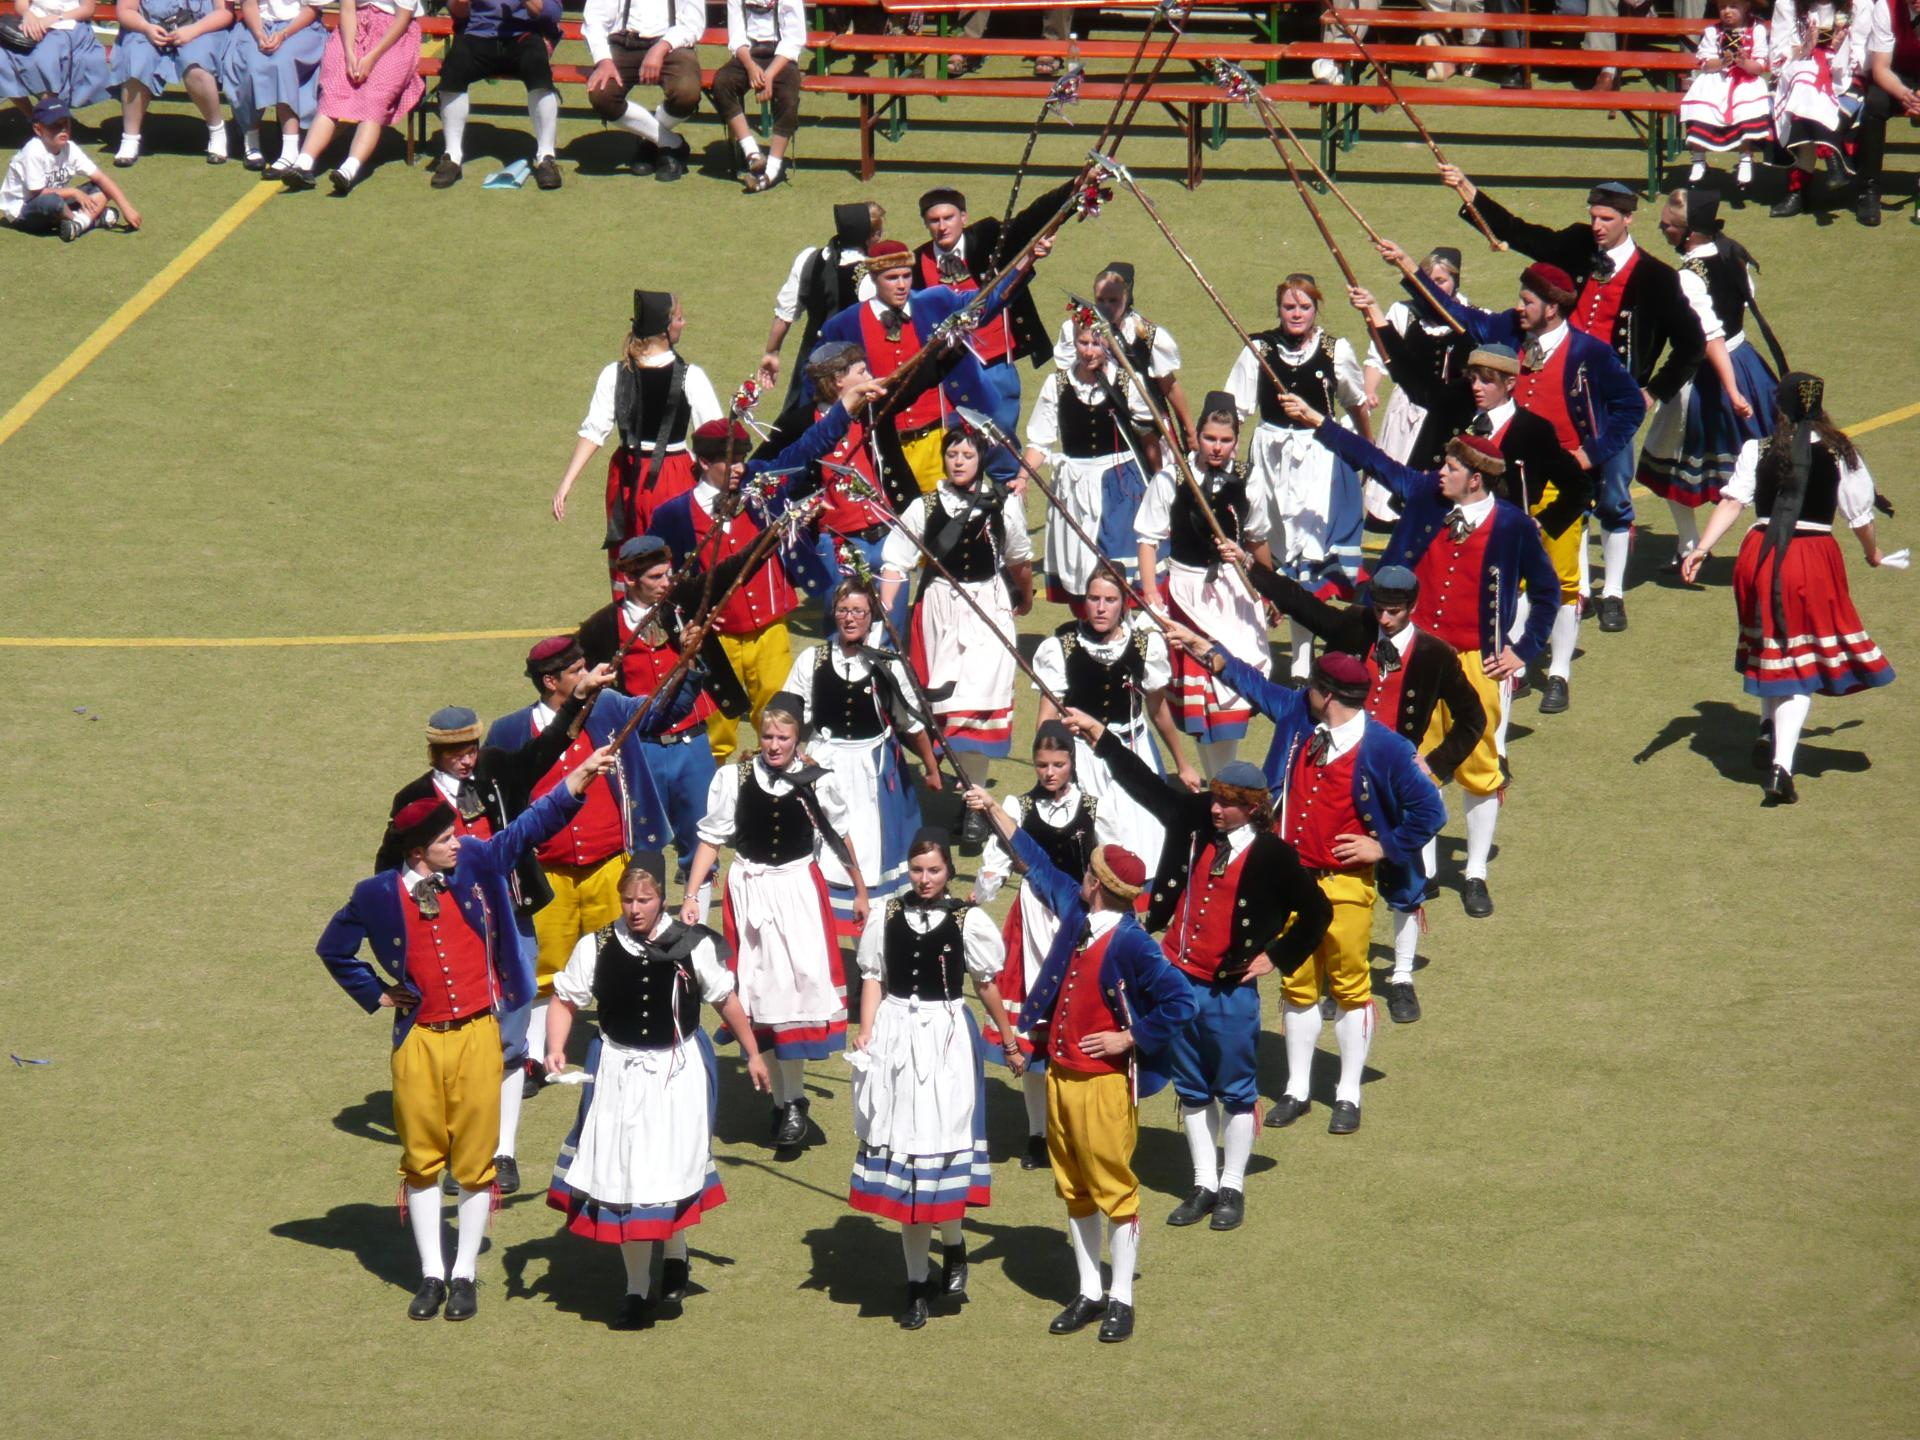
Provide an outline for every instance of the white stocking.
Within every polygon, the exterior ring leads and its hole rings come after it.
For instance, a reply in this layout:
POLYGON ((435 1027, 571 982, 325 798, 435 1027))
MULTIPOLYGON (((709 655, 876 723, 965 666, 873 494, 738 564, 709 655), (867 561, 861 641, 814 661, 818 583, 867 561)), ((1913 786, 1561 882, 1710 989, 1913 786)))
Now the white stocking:
POLYGON ((784 1105, 802 1099, 804 1095, 804 1059, 798 1058, 781 1059, 776 1057, 770 1067, 773 1082, 775 1103, 784 1105))
POLYGON ((477 1272, 477 1260, 485 1238, 492 1204, 490 1189, 469 1190, 462 1186, 459 1192, 458 1206, 457 1249, 451 1277, 457 1279, 474 1279, 477 1272))
POLYGON ((1220 1188, 1244 1191, 1246 1171, 1255 1137, 1254 1115, 1251 1111, 1228 1115, 1224 1126, 1223 1147, 1223 1162, 1220 1174, 1220 1188))
POLYGON ((1342 1009, 1335 1022, 1335 1033, 1340 1056, 1340 1076, 1336 1092, 1336 1100, 1359 1104, 1361 1100, 1361 1084, 1373 1029, 1373 1008, 1370 1003, 1351 1009, 1342 1009))
POLYGON ((911 1283, 918 1284, 927 1281, 929 1270, 929 1258, 933 1226, 929 1224, 907 1224, 902 1226, 902 1241, 908 1278, 911 1283))
POLYGON ((467 92, 459 92, 443 96, 440 103, 445 155, 456 164, 463 164, 464 154, 463 147, 464 133, 470 109, 470 101, 467 92))
POLYGON ((528 107, 535 135, 536 161, 553 157, 556 149, 558 112, 558 92, 550 87, 528 93, 528 107))
POLYGON ((1625 578, 1630 550, 1631 530, 1604 531, 1602 547, 1604 569, 1602 593, 1603 598, 1623 598, 1625 578))
POLYGON ((688 1244, 685 1232, 677 1232, 669 1237, 664 1243, 664 1258, 669 1261, 685 1262, 688 1258, 688 1244))
POLYGON ((1698 547, 1699 531, 1696 509, 1670 498, 1668 502, 1675 526, 1676 536, 1676 555, 1682 559, 1698 547))
POLYGON ((1180 1107, 1180 1114, 1189 1145, 1196 1186, 1209 1191, 1217 1190, 1219 1183, 1216 1154, 1219 1125, 1218 1107, 1211 1103, 1197 1108, 1180 1107))
POLYGON ((619 1246, 626 1271, 626 1284, 627 1294, 644 1298, 650 1294, 652 1258, 655 1246, 653 1241, 623 1241, 619 1246))
POLYGON ((951 1251, 960 1248, 963 1244, 962 1220, 956 1219, 941 1222, 939 1228, 943 1251, 951 1251))
POLYGON ((1283 1027, 1289 1072, 1286 1094, 1293 1099, 1305 1101, 1309 1098, 1313 1056, 1322 1024, 1322 1017, 1318 1005, 1299 1007, 1290 1004, 1283 1004, 1283 1027))
POLYGON ((1405 912, 1391 911, 1392 919, 1394 960, 1391 983, 1412 980, 1420 935, 1419 911, 1405 912))
POLYGON ((1097 1212, 1084 1216, 1068 1216, 1069 1236, 1078 1273, 1079 1294, 1085 1298, 1096 1300, 1102 1297, 1099 1262, 1101 1215, 1097 1212))
MULTIPOLYGON (((682 117, 673 116, 663 103, 653 111, 653 118, 663 141, 670 141, 678 138, 675 133, 678 125, 682 122, 682 117)), ((682 146, 687 142, 681 140, 682 146)))
POLYGON ((1137 1264, 1140 1224, 1137 1215, 1124 1221, 1109 1221, 1108 1231, 1111 1259, 1111 1281, 1107 1292, 1111 1299, 1127 1305, 1132 1305, 1134 1274, 1137 1264))
POLYGON ((1498 794, 1484 796, 1468 794, 1464 798, 1465 817, 1467 836, 1467 855, 1464 870, 1465 878, 1486 880, 1489 860, 1493 846, 1500 805, 1498 794))
POLYGON ((1812 696, 1805 694, 1797 694, 1780 699, 1773 715, 1774 735, 1774 764, 1791 773, 1798 740, 1810 710, 1812 696))
POLYGON ((442 1204, 440 1187, 437 1181, 421 1188, 407 1187, 407 1207, 409 1222, 419 1255, 423 1278, 445 1279, 445 1267, 441 1221, 442 1204))
POLYGON ((516 1065, 507 1070, 501 1083, 499 1139, 496 1148, 496 1155, 510 1157, 516 1156, 517 1134, 524 1097, 524 1072, 520 1066, 516 1065))
POLYGON ((660 131, 653 114, 637 103, 629 101, 622 114, 612 122, 650 142, 658 142, 660 131))
POLYGON ((1577 604, 1563 603, 1558 607, 1550 634, 1549 675, 1565 680, 1570 678, 1572 664, 1577 646, 1579 629, 1579 608, 1577 604))
POLYGON ((1047 1090, 1045 1070, 1029 1068, 1022 1077, 1022 1091, 1026 1114, 1029 1135, 1038 1138, 1044 1137, 1047 1130, 1047 1090))

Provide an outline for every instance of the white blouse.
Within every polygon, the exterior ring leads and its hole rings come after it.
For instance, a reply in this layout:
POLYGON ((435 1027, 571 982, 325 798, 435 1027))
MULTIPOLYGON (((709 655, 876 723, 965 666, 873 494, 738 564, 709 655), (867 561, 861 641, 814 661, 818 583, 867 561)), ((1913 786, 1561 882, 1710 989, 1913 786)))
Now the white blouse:
MULTIPOLYGON (((1135 530, 1139 542, 1157 545, 1168 538, 1171 531, 1171 514, 1176 494, 1184 485, 1170 466, 1158 472, 1149 483, 1136 513, 1135 530)), ((1242 520, 1242 545, 1250 547, 1266 541, 1270 532, 1272 506, 1267 502, 1266 487, 1256 474, 1247 478, 1248 513, 1242 520)), ((1215 486, 1195 455, 1189 454, 1188 463, 1203 489, 1213 490, 1215 486)))
MULTIPOLYGON (((1332 342, 1336 398, 1343 409, 1352 410, 1363 406, 1365 398, 1364 374, 1350 343, 1343 337, 1332 342)), ((1258 383, 1262 374, 1260 359, 1253 350, 1243 347, 1235 361, 1224 388, 1232 395, 1243 421, 1258 413, 1258 383)), ((1278 355, 1289 364, 1302 364, 1318 346, 1325 331, 1317 326, 1296 346, 1280 346, 1278 355)))
MULTIPOLYGON (((994 829, 984 849, 974 889, 977 900, 983 904, 991 902, 1014 870, 1014 862, 1010 847, 994 829)), ((1041 820, 1057 828, 1063 827, 1073 816, 1081 803, 1082 792, 1077 783, 1070 782, 1057 796, 1039 798, 1035 803, 1041 820)), ((1023 823, 1030 797, 1024 793, 1006 796, 999 807, 1017 829, 1023 823)))
MULTIPOLYGON (((813 684, 819 653, 824 648, 827 652, 826 661, 841 679, 854 684, 865 682, 875 670, 874 662, 863 654, 847 655, 837 641, 825 645, 810 646, 798 656, 782 689, 799 697, 804 703, 807 718, 811 723, 813 708, 813 684)), ((896 659, 888 664, 888 672, 898 692, 911 698, 915 692, 902 662, 896 659)), ((924 726, 917 717, 911 719, 905 733, 918 733, 924 726)))
MULTIPOLYGON (((706 816, 697 828, 699 839, 718 848, 730 844, 735 836, 740 779, 737 765, 730 763, 719 770, 710 784, 706 816)), ((819 804, 822 819, 834 831, 844 835, 849 828, 850 812, 831 772, 826 772, 812 784, 813 793, 819 804)), ((751 781, 767 794, 779 798, 790 794, 796 789, 790 775, 793 769, 805 762, 796 757, 783 772, 773 773, 757 754, 751 762, 751 781)), ((816 833, 815 857, 821 853, 824 846, 816 833)))
MULTIPOLYGON (((1145 374, 1154 379, 1164 378, 1179 371, 1182 362, 1179 346, 1165 326, 1155 326, 1145 374)), ((1071 370, 1076 360, 1075 319, 1070 315, 1061 323, 1053 353, 1056 366, 1062 370, 1071 370)), ((1143 320, 1137 311, 1129 310, 1117 328, 1118 337, 1128 345, 1136 341, 1143 320)))
MULTIPOLYGON (((1104 665, 1114 663, 1132 643, 1136 632, 1146 633, 1145 667, 1142 682, 1147 692, 1163 689, 1172 679, 1171 663, 1165 637, 1155 624, 1142 615, 1136 614, 1106 638, 1097 640, 1090 637, 1083 626, 1077 635, 1078 644, 1104 665)), ((1036 648, 1032 663, 1041 683, 1055 694, 1064 696, 1067 688, 1067 668, 1063 641, 1058 635, 1050 635, 1036 648)))
MULTIPOLYGON (((594 1004, 593 987, 599 950, 599 933, 595 932, 582 937, 574 948, 564 969, 554 978, 554 994, 577 1008, 594 1004)), ((719 1004, 735 992, 734 974, 722 963, 711 938, 703 938, 693 949, 690 959, 705 1004, 719 1004)), ((641 953, 624 918, 615 922, 613 940, 631 954, 641 953)), ((650 938, 659 936, 675 921, 675 915, 664 906, 650 938)))
MULTIPOLYGON (((889 578, 906 579, 921 563, 923 557, 912 541, 899 532, 904 529, 917 540, 926 534, 929 498, 935 498, 949 516, 957 517, 967 511, 969 494, 943 481, 933 497, 922 496, 911 503, 885 541, 882 553, 882 568, 889 578)), ((1031 560, 1031 543, 1016 498, 1010 496, 997 518, 997 546, 1003 563, 1011 564, 1031 560)), ((974 484, 986 483, 983 477, 974 484)))
MULTIPOLYGON (((1873 521, 1875 486, 1863 461, 1857 460, 1851 464, 1841 460, 1837 504, 1838 512, 1851 528, 1858 528, 1873 521)), ((1722 500, 1736 500, 1744 506, 1753 506, 1756 490, 1758 461, 1765 441, 1750 438, 1742 445, 1733 473, 1722 489, 1722 500)), ((1804 519, 1797 524, 1797 530, 1815 533, 1830 531, 1831 526, 1804 519)), ((1754 525, 1764 524, 1769 517, 1759 515, 1754 525)), ((1816 446, 1823 443, 1817 432, 1812 438, 1816 446)))
MULTIPOLYGON (((606 364, 599 374, 586 416, 578 431, 578 436, 598 446, 603 444, 616 427, 615 398, 620 361, 606 364)), ((684 381, 684 397, 689 407, 688 436, 701 424, 724 418, 726 413, 722 408, 709 378, 699 366, 689 364, 684 381)), ((649 368, 673 363, 674 356, 670 350, 640 363, 649 368)), ((652 439, 650 435, 644 439, 649 445, 652 439)))
MULTIPOLYGON (((994 982, 1005 960, 1005 949, 998 929, 982 908, 977 905, 968 909, 961 924, 964 966, 977 985, 994 982)), ((863 980, 885 980, 883 941, 891 902, 872 908, 857 947, 856 965, 863 980)), ((946 918, 944 912, 920 908, 904 897, 901 901, 905 921, 916 933, 925 934, 946 918)))
MULTIPOLYGON (((1095 383, 1081 380, 1071 369, 1059 369, 1049 373, 1043 382, 1026 427, 1026 444, 1032 448, 1049 452, 1060 443, 1059 396, 1063 386, 1070 386, 1082 402, 1090 406, 1097 406, 1105 400, 1105 392, 1095 383)), ((1117 366, 1109 362, 1106 372, 1116 391, 1124 396, 1130 419, 1137 429, 1153 426, 1153 417, 1137 387, 1120 375, 1117 366)))

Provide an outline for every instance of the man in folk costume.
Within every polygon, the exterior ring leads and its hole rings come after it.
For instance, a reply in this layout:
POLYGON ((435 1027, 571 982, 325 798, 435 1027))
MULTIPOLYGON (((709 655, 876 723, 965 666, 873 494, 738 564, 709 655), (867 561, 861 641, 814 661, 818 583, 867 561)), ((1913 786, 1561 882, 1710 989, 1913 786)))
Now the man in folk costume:
POLYGON ((470 109, 470 87, 483 80, 512 77, 524 83, 527 107, 534 132, 534 161, 531 173, 539 190, 555 190, 563 184, 556 158, 559 101, 552 74, 551 53, 561 38, 561 0, 452 0, 448 7, 457 27, 444 56, 437 83, 444 150, 429 180, 433 189, 447 189, 462 178, 464 136, 470 109))
POLYGON ((1469 917, 1486 918, 1494 911, 1486 876, 1506 775, 1495 738, 1504 716, 1509 685, 1545 648, 1560 598, 1560 583, 1533 519, 1513 503, 1498 498, 1494 491, 1506 464, 1491 438, 1467 434, 1454 438, 1439 471, 1417 471, 1393 461, 1366 442, 1291 398, 1300 418, 1315 426, 1320 440, 1372 475, 1394 495, 1403 515, 1381 557, 1382 565, 1409 568, 1420 580, 1413 620, 1454 649, 1487 714, 1487 732, 1453 773, 1463 792, 1468 845, 1461 902, 1469 917), (1530 601, 1525 624, 1519 624, 1519 601, 1530 601))
MULTIPOLYGON (((1386 566, 1371 575, 1365 605, 1335 606, 1322 601, 1297 582, 1261 566, 1249 571, 1262 596, 1318 637, 1327 649, 1361 657, 1369 677, 1364 707, 1368 716, 1424 751, 1420 758, 1436 785, 1445 783, 1474 750, 1487 730, 1486 712, 1453 647, 1412 622, 1419 594, 1419 578, 1403 566, 1386 566)), ((1393 917, 1394 965, 1386 996, 1389 1014, 1396 1023, 1416 1022, 1422 1014, 1413 981, 1426 879, 1432 874, 1432 861, 1423 851, 1418 864, 1420 884, 1386 896, 1393 917)))
POLYGON ((1112 1344, 1130 1338, 1135 1322, 1132 1285, 1140 1241, 1139 1184, 1132 1168, 1139 1101, 1163 1090, 1171 1077, 1170 1050, 1175 1036, 1194 1021, 1196 994, 1135 916, 1136 904, 1149 875, 1141 859, 1118 844, 1094 848, 1081 880, 1056 865, 1047 848, 993 804, 987 792, 974 786, 966 797, 969 807, 987 815, 1045 906, 1059 921, 1057 933, 1023 1006, 1037 1055, 1046 1057, 1046 1150, 1067 1215, 1078 1276, 1077 1296, 1050 1322, 1050 1334, 1072 1334, 1099 1318, 1099 1340, 1112 1344), (1105 1216, 1112 1280, 1103 1290, 1100 1280, 1101 1217, 1105 1216))
POLYGON ((589 102, 597 115, 639 137, 631 173, 670 183, 685 176, 690 156, 690 144, 677 134, 678 127, 696 113, 701 93, 701 69, 696 47, 705 27, 705 8, 694 0, 584 0, 580 32, 595 66, 586 85, 589 102), (652 112, 627 97, 635 85, 660 85, 662 101, 652 112))
POLYGON ((1244 1178, 1257 1127, 1260 1006, 1257 978, 1276 971, 1288 976, 1316 950, 1332 917, 1328 900, 1275 829, 1268 784, 1258 767, 1238 759, 1221 768, 1199 795, 1176 791, 1091 715, 1070 710, 1065 719, 1076 735, 1089 741, 1119 783, 1160 820, 1167 833, 1146 919, 1148 930, 1162 930, 1165 957, 1183 973, 1195 1001, 1194 1018, 1174 1034, 1169 1050, 1171 1073, 1194 1170, 1193 1190, 1167 1218, 1168 1225, 1189 1226, 1210 1215, 1210 1229, 1231 1231, 1245 1219, 1244 1178))
MULTIPOLYGON (((1606 181, 1588 192, 1589 223, 1556 230, 1520 219, 1481 191, 1454 166, 1442 166, 1442 177, 1462 198, 1461 218, 1470 220, 1465 207, 1473 204, 1497 238, 1525 256, 1557 267, 1570 278, 1574 299, 1562 313, 1572 328, 1609 346, 1640 389, 1643 413, 1657 401, 1671 400, 1695 371, 1704 353, 1705 340, 1696 316, 1682 294, 1674 268, 1636 245, 1630 233, 1639 198, 1628 185, 1606 181)), ((1634 517, 1630 491, 1635 467, 1629 428, 1627 442, 1601 456, 1587 450, 1595 483, 1594 514, 1602 530, 1604 570, 1599 614, 1602 631, 1625 630, 1624 586, 1634 517)), ((1516 336, 1476 335, 1475 340, 1496 339, 1520 348, 1516 336)), ((1545 414, 1522 393, 1519 403, 1545 414)))
MULTIPOLYGON (((653 695, 678 664, 703 593, 705 575, 695 573, 676 581, 671 549, 656 535, 629 538, 615 560, 625 586, 624 599, 602 608, 582 622, 575 637, 591 668, 620 661, 615 680, 622 693, 643 700, 653 695)), ((738 719, 751 708, 717 632, 708 632, 684 685, 697 693, 691 709, 672 726, 643 738, 654 782, 666 806, 677 856, 678 879, 684 882, 697 840, 696 828, 705 811, 706 797, 716 766, 706 722, 717 713, 738 719)), ((739 565, 725 561, 715 572, 714 586, 723 588, 739 565)))
POLYGON ((616 753, 616 764, 587 791, 584 803, 558 831, 543 838, 533 850, 552 898, 534 914, 536 998, 528 1020, 530 1035, 542 1036, 553 977, 564 967, 580 937, 610 925, 619 913, 618 880, 631 847, 657 848, 670 834, 665 807, 656 786, 642 734, 671 728, 692 705, 699 691, 684 685, 670 701, 655 704, 617 693, 608 668, 590 671, 578 643, 568 634, 540 641, 527 654, 526 673, 540 697, 534 704, 496 719, 487 733, 486 746, 516 752, 559 726, 569 737, 558 758, 533 782, 523 801, 529 804, 563 784, 595 749, 609 745, 636 712, 647 711, 616 753), (577 731, 561 718, 569 699, 591 700, 577 731))
POLYGON ((774 315, 759 368, 761 382, 770 387, 778 378, 785 339, 797 322, 800 326, 799 360, 792 372, 782 411, 811 394, 805 370, 824 322, 833 315, 873 297, 874 285, 862 268, 870 244, 883 238, 884 209, 875 202, 857 202, 833 206, 834 234, 825 244, 803 248, 796 256, 787 277, 774 299, 774 315))
POLYGON ((1381 893, 1400 911, 1417 905, 1425 885, 1420 853, 1446 822, 1446 808, 1414 745, 1391 725, 1371 719, 1365 709, 1372 685, 1367 664, 1351 653, 1331 649, 1317 657, 1305 692, 1277 685, 1195 635, 1186 639, 1276 724, 1265 780, 1281 801, 1275 829, 1318 882, 1332 915, 1312 955, 1283 974, 1283 1017, 1289 1076, 1286 1091, 1266 1118, 1268 1127, 1288 1126, 1309 1110, 1312 1060, 1323 1022, 1320 994, 1330 993, 1339 1010, 1334 1024, 1341 1069, 1328 1128, 1335 1135, 1353 1134, 1360 1125, 1361 1083, 1374 1026, 1369 958, 1373 908, 1381 893))
POLYGON ((415 1320, 431 1319, 445 1305, 446 1319, 463 1320, 475 1315, 477 1261, 493 1199, 503 1067, 498 1014, 527 1004, 535 983, 526 952, 502 931, 513 905, 509 881, 520 855, 563 830, 578 814, 590 785, 613 768, 616 758, 604 747, 581 757, 564 779, 491 839, 455 834, 456 809, 437 795, 411 802, 390 823, 402 864, 361 881, 321 935, 316 950, 333 978, 368 1013, 393 1010, 392 1093, 408 1216, 424 1275, 407 1313, 415 1320), (449 1285, 441 1232, 440 1176, 448 1168, 459 1185, 458 1245, 449 1285), (387 978, 359 953, 365 945, 387 978))

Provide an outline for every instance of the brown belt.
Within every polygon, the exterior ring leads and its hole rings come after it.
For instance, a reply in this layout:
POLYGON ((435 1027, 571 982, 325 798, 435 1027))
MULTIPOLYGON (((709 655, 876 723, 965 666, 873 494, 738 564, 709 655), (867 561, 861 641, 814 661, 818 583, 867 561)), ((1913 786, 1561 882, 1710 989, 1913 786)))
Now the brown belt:
POLYGON ((446 1033, 460 1029, 478 1020, 491 1016, 493 1012, 490 1007, 472 1012, 464 1016, 444 1021, 420 1021, 416 1022, 419 1027, 437 1033, 446 1033))

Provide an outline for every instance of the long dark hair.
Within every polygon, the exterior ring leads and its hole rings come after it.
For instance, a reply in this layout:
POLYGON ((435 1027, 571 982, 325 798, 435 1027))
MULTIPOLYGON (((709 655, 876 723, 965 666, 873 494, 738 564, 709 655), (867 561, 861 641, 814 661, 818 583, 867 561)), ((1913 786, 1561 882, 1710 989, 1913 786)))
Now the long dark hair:
POLYGON ((1857 452, 1849 437, 1833 423, 1824 408, 1824 382, 1819 378, 1799 371, 1782 376, 1776 403, 1773 432, 1766 441, 1758 463, 1773 482, 1773 499, 1756 566, 1764 566, 1770 555, 1774 561, 1768 601, 1779 643, 1784 647, 1788 637, 1784 611, 1781 569, 1802 513, 1812 466, 1812 446, 1816 436, 1837 464, 1857 464, 1857 452))

